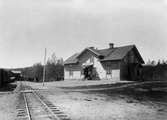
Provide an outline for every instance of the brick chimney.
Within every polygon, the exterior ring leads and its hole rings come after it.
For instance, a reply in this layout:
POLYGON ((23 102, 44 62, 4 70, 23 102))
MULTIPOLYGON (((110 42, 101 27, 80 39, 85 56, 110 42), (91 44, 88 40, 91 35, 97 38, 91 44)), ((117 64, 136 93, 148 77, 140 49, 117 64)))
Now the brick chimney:
POLYGON ((114 43, 109 43, 109 48, 112 48, 110 49, 114 48, 114 43))
POLYGON ((94 47, 89 47, 90 49, 94 49, 94 47))

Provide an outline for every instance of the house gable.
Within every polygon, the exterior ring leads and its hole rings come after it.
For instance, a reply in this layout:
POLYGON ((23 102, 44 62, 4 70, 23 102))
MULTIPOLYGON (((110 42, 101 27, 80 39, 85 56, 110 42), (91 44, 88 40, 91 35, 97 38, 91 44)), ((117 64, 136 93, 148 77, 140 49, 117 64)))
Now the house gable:
POLYGON ((85 50, 81 52, 82 53, 78 55, 76 59, 75 57, 75 62, 77 59, 77 62, 68 64, 63 64, 65 65, 65 69, 68 70, 77 71, 82 69, 83 68, 83 64, 86 63, 91 63, 91 60, 93 62, 95 57, 96 59, 97 57, 97 55, 96 55, 87 49, 85 49, 85 50))
POLYGON ((127 53, 123 58, 121 61, 127 63, 138 63, 143 64, 144 62, 144 61, 141 56, 136 47, 134 45, 134 48, 133 48, 127 52, 127 53))
POLYGON ((98 58, 98 56, 89 50, 88 49, 84 49, 86 50, 77 58, 80 60, 78 60, 81 65, 82 63, 90 61, 91 62, 93 60, 90 60, 94 58, 94 57, 98 58))

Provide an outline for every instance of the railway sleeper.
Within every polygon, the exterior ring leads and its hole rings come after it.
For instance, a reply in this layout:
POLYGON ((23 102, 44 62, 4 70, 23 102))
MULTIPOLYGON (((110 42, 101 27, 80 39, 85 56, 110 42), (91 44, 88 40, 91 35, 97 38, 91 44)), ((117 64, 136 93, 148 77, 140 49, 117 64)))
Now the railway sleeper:
POLYGON ((48 107, 52 110, 59 110, 59 111, 61 110, 56 107, 48 107))
POLYGON ((60 114, 64 114, 64 112, 58 111, 53 111, 56 115, 60 114))
POLYGON ((57 119, 53 118, 56 120, 72 120, 67 116, 69 115, 67 115, 59 109, 53 104, 49 101, 42 95, 35 91, 33 92, 31 92, 37 95, 43 102, 48 108, 45 110, 47 111, 47 109, 50 109, 50 110, 54 115, 58 117, 57 119))
POLYGON ((23 117, 21 118, 17 118, 14 120, 28 120, 28 118, 27 117, 23 117))
POLYGON ((72 120, 69 118, 63 118, 60 120, 72 120))
POLYGON ((52 112, 54 112, 56 114, 60 112, 60 110, 52 110, 52 112))
POLYGON ((19 111, 18 114, 20 114, 27 113, 25 111, 19 111))

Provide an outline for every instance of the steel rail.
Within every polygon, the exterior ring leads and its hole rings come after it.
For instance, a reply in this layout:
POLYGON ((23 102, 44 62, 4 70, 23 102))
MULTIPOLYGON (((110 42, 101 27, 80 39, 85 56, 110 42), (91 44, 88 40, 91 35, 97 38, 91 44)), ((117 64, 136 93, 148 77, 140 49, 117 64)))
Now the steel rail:
POLYGON ((57 116, 53 113, 53 112, 47 105, 39 96, 39 95, 36 94, 38 93, 32 92, 37 98, 45 107, 46 109, 47 107, 47 109, 51 114, 52 115, 58 120, 62 120, 57 116))
POLYGON ((28 116, 28 120, 32 120, 32 119, 28 105, 27 99, 26 98, 25 93, 21 93, 23 94, 26 107, 26 109, 28 116))

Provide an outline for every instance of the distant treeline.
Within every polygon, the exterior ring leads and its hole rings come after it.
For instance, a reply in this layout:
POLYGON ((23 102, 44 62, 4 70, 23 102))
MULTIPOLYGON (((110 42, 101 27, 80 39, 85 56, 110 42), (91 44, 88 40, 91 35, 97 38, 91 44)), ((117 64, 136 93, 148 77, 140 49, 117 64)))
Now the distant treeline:
MULTIPOLYGON (((51 57, 51 58, 48 59, 46 65, 45 80, 46 81, 59 81, 64 79, 64 71, 63 60, 62 58, 58 59, 55 55, 54 52, 51 57)), ((32 66, 27 68, 24 68, 20 71, 22 71, 22 75, 24 79, 25 80, 37 82, 42 82, 43 76, 43 67, 44 67, 41 63, 37 63, 32 66)))
MULTIPOLYGON (((141 80, 145 81, 160 80, 167 80, 167 61, 161 61, 159 60, 158 62, 149 60, 147 63, 148 64, 142 65, 142 67, 141 80)), ((64 67, 63 60, 62 58, 58 59, 57 58, 54 53, 53 53, 51 57, 47 60, 46 68, 46 72, 45 77, 46 77, 45 81, 57 81, 64 80, 64 67)), ((24 79, 25 80, 37 82, 42 82, 43 76, 43 67, 44 67, 41 63, 37 63, 30 67, 18 69, 22 71, 22 75, 24 79)))
POLYGON ((160 60, 156 63, 156 65, 154 61, 146 64, 147 65, 143 65, 142 76, 144 81, 145 80, 149 81, 154 80, 167 80, 167 62, 164 61, 160 62, 160 60))

